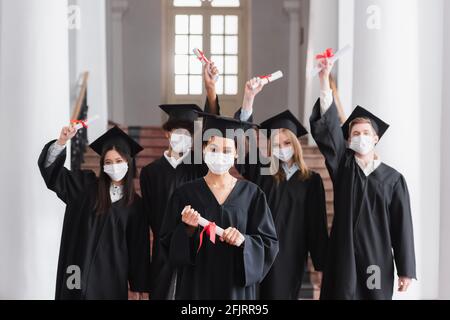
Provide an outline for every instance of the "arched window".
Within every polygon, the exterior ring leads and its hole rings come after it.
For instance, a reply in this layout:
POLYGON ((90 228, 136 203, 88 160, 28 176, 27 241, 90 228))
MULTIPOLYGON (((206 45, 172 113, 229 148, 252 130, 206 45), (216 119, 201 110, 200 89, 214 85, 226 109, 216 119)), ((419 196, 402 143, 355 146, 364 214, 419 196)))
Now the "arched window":
POLYGON ((215 62, 220 72, 220 76, 216 86, 217 92, 221 97, 221 104, 225 114, 230 114, 242 103, 243 88, 248 76, 247 62, 248 50, 247 32, 248 28, 248 0, 169 0, 167 5, 167 26, 165 38, 166 56, 164 77, 166 82, 166 100, 170 103, 196 103, 202 106, 205 92, 202 80, 202 66, 193 53, 194 48, 200 49, 215 62))

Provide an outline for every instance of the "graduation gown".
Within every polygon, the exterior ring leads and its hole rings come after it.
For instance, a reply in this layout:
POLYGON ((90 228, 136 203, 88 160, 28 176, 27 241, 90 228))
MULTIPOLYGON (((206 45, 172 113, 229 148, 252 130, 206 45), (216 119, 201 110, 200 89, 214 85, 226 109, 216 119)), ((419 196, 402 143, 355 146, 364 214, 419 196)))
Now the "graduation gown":
POLYGON ((270 271, 260 286, 260 299, 297 299, 300 289, 309 251, 311 255, 314 266, 317 271, 322 271, 326 255, 328 238, 325 194, 322 180, 319 174, 312 172, 310 177, 303 182, 299 177, 299 171, 289 179, 278 183, 272 175, 261 175, 261 170, 264 166, 258 160, 257 164, 249 164, 248 157, 244 165, 236 165, 237 169, 243 177, 257 184, 264 192, 273 217, 279 241, 280 251, 270 271))
POLYGON ((190 157, 190 164, 182 163, 174 169, 164 156, 143 168, 141 171, 140 181, 145 210, 153 233, 151 273, 151 299, 162 300, 167 299, 171 282, 173 271, 169 265, 159 253, 160 247, 160 234, 161 226, 168 203, 171 196, 175 190, 187 182, 197 179, 206 175, 208 171, 207 165, 202 164, 195 165, 192 153, 186 157, 190 157))
POLYGON ((334 103, 325 114, 320 116, 320 99, 315 106, 310 120, 313 136, 326 159, 326 164, 334 185, 334 204, 335 214, 330 237, 329 251, 323 277, 321 299, 392 299, 395 260, 398 275, 412 278, 416 278, 416 272, 413 231, 409 195, 406 181, 400 173, 383 163, 367 177, 356 162, 354 151, 347 149, 343 133, 340 126, 336 107, 334 103), (380 281, 378 286, 373 277, 377 277, 380 281))
POLYGON ((39 167, 42 175, 48 188, 56 193, 59 198, 66 204, 58 264, 56 290, 55 299, 62 299, 128 299, 128 283, 131 290, 137 292, 149 292, 149 267, 150 261, 148 227, 141 200, 136 194, 136 201, 128 208, 121 200, 113 204, 106 214, 98 215, 95 210, 98 179, 93 171, 70 171, 64 167, 66 156, 66 149, 62 152, 50 167, 45 168, 45 163, 48 150, 54 141, 45 146, 38 161, 39 167), (67 285, 67 279, 71 283, 70 276, 74 274, 70 272, 70 266, 79 266, 81 273, 81 288, 70 290, 67 285))
POLYGON ((171 199, 162 228, 161 235, 162 250, 177 271, 176 291, 175 295, 176 299, 185 299, 189 300, 206 299, 210 300, 223 299, 256 299, 256 285, 261 282, 269 270, 278 252, 278 242, 272 217, 263 192, 253 183, 242 180, 238 181, 225 202, 220 206, 214 195, 203 178, 184 185, 175 191, 171 199), (232 226, 238 229, 245 237, 245 241, 241 247, 236 247, 220 242, 218 237, 214 245, 205 234, 203 245, 198 253, 200 226, 191 238, 186 231, 186 226, 181 220, 181 213, 186 205, 190 205, 206 219, 225 229, 232 226))
MULTIPOLYGON (((273 217, 278 237, 280 250, 274 263, 267 276, 261 284, 259 294, 261 299, 297 299, 300 291, 309 251, 316 271, 322 271, 326 256, 328 240, 325 193, 322 180, 319 174, 312 172, 308 180, 302 181, 296 172, 290 179, 278 183, 272 175, 261 175, 261 169, 269 170, 268 159, 262 157, 258 150, 258 159, 251 164, 248 154, 244 164, 237 164, 235 167, 242 176, 258 185, 264 192, 273 217)), ((240 120, 240 109, 234 117, 240 120)))
MULTIPOLYGON (((159 253, 160 239, 160 230, 169 199, 174 191, 185 183, 195 180, 206 175, 208 171, 206 164, 195 164, 193 152, 189 154, 186 163, 182 163, 175 169, 167 160, 164 155, 160 158, 141 169, 140 182, 145 211, 148 216, 148 221, 153 234, 151 269, 151 299, 160 300, 164 300, 168 298, 173 272, 169 265, 159 253)), ((219 98, 217 96, 217 104, 214 109, 206 99, 204 112, 211 113, 220 114, 219 98)))

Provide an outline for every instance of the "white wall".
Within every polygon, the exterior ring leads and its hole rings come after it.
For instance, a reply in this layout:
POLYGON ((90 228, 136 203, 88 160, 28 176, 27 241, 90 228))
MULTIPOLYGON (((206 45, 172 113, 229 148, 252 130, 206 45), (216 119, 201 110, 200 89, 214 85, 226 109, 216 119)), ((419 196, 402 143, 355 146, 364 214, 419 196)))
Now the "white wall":
POLYGON ((263 92, 258 95, 255 101, 254 121, 261 122, 281 111, 288 109, 288 85, 287 80, 289 76, 288 64, 289 56, 289 23, 288 16, 283 7, 283 1, 261 0, 256 0, 252 2, 251 20, 252 40, 251 51, 252 52, 250 73, 254 75, 264 74, 272 72, 276 70, 282 70, 285 74, 284 78, 273 83, 266 87, 263 92))
MULTIPOLYGON (((450 112, 450 61, 447 54, 443 59, 443 103, 441 121, 442 121, 441 140, 441 199, 440 222, 440 258, 439 265, 440 269, 439 278, 439 297, 442 299, 450 299, 450 252, 449 248, 450 240, 450 176, 450 112)), ((450 52, 450 1, 445 1, 444 16, 444 53, 450 52)))
POLYGON ((88 85, 88 99, 89 111, 88 116, 100 115, 100 119, 91 125, 88 130, 89 140, 91 142, 104 133, 107 128, 108 118, 107 66, 106 29, 106 15, 105 0, 71 0, 69 4, 78 5, 81 10, 81 29, 70 30, 70 72, 71 104, 73 106, 79 92, 79 84, 80 75, 87 70, 90 74, 88 85))
POLYGON ((129 8, 123 18, 123 41, 124 73, 124 94, 125 122, 130 125, 149 126, 153 125, 158 126, 161 124, 161 114, 158 107, 162 102, 161 77, 161 56, 162 12, 161 1, 157 0, 129 0, 129 8))
POLYGON ((54 294, 58 253, 64 207, 54 194, 47 190, 37 167, 37 159, 44 144, 57 136, 61 126, 68 122, 69 116, 68 56, 67 1, 61 0, 2 0, 0 46, 0 118, 2 122, 0 129, 0 136, 8 138, 3 139, 3 149, 8 151, 0 153, 0 256, 0 299, 52 299, 54 294))

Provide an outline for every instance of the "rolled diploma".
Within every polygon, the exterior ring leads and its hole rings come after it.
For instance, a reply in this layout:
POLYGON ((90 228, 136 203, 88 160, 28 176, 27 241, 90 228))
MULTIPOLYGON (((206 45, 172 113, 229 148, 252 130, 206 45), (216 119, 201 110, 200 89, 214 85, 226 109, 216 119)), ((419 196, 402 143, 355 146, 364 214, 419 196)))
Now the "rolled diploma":
MULTIPOLYGON (((352 48, 352 46, 350 45, 346 45, 346 46, 337 52, 336 53, 330 60, 330 62, 334 63, 340 59, 343 56, 349 52, 352 48)), ((316 66, 313 70, 312 73, 312 77, 314 77, 322 70, 320 67, 316 66)))
MULTIPOLYGON (((200 216, 199 221, 199 225, 203 227, 205 227, 211 222, 207 220, 200 216)), ((224 231, 221 227, 217 226, 216 227, 216 234, 217 236, 222 237, 224 231)))
MULTIPOLYGON (((101 116, 97 115, 85 121, 85 124, 88 125, 92 124, 94 122, 100 118, 100 117, 101 116)), ((78 123, 75 125, 75 129, 78 130, 82 129, 83 127, 84 126, 80 123, 78 123)))
MULTIPOLYGON (((268 76, 268 78, 265 77, 263 78, 260 77, 259 79, 261 83, 266 84, 277 80, 283 78, 283 75, 282 71, 278 71, 268 76)), ((254 87, 251 88, 256 89, 259 85, 259 83, 252 86, 254 87)))
MULTIPOLYGON (((203 66, 210 62, 206 57, 202 51, 197 48, 194 48, 193 51, 194 53, 201 62, 203 66)), ((219 78, 219 74, 217 74, 214 79, 217 82, 219 78)), ((212 75, 210 70, 208 70, 209 74, 212 75)))

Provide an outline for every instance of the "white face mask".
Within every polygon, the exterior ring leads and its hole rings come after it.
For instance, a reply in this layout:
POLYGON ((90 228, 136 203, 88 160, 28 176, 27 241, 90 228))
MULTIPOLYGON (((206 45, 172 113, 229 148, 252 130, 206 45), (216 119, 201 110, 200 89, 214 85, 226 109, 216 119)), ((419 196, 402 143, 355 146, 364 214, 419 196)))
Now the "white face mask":
POLYGON ((183 134, 172 133, 171 135, 170 142, 171 147, 173 151, 180 154, 184 154, 192 148, 192 139, 190 136, 183 134))
POLYGON ((222 175, 228 172, 234 164, 234 159, 235 161, 233 154, 228 154, 213 152, 206 152, 205 154, 205 158, 204 160, 211 172, 217 175, 222 175))
POLYGON ((128 171, 128 164, 124 162, 123 163, 108 165, 104 165, 104 172, 110 177, 112 181, 117 182, 121 181, 124 178, 128 171))
POLYGON ((293 147, 288 147, 284 148, 274 147, 273 150, 273 155, 283 162, 287 162, 291 160, 294 154, 294 150, 293 147))
POLYGON ((355 136, 351 138, 351 142, 349 148, 356 152, 357 153, 362 155, 366 155, 373 151, 375 147, 375 144, 373 136, 363 135, 359 135, 361 136, 355 136))

